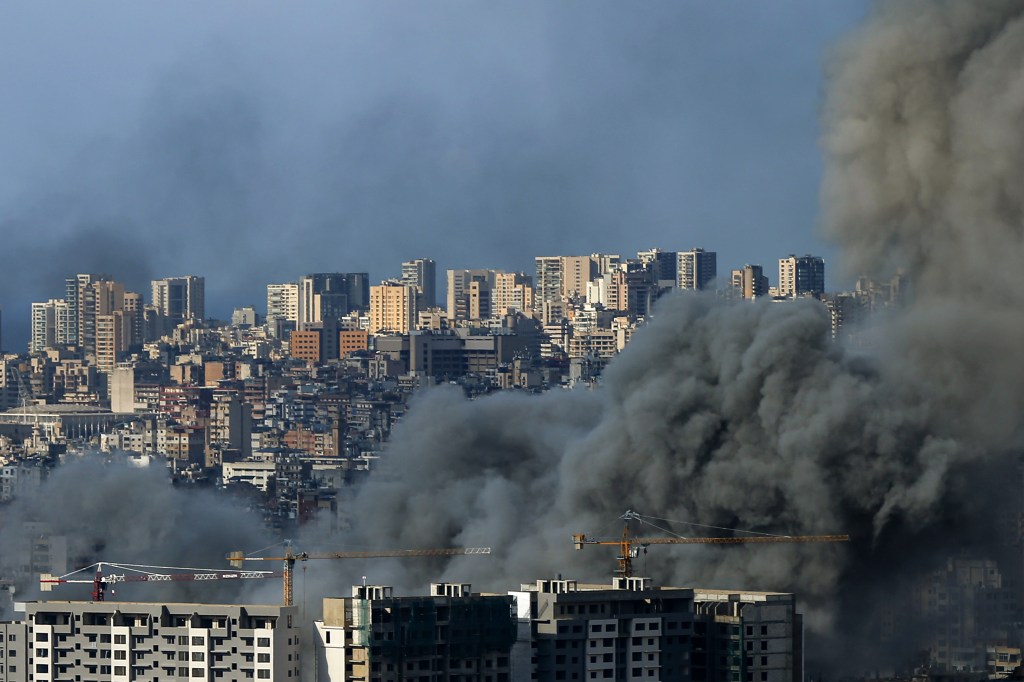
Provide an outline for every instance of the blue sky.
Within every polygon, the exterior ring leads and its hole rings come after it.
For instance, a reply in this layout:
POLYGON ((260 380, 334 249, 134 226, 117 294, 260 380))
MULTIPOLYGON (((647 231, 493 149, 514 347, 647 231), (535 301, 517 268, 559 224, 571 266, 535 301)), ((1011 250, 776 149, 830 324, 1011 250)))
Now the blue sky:
POLYGON ((146 293, 148 279, 190 273, 207 277, 208 313, 225 317, 235 305, 264 305, 264 284, 322 270, 369 271, 372 281, 396 275, 402 259, 432 257, 441 271, 455 266, 532 270, 532 256, 702 247, 718 250, 720 272, 754 261, 774 277, 776 259, 791 252, 825 255, 833 288, 848 284, 836 271, 834 250, 818 236, 821 163, 816 143, 827 49, 866 15, 867 0, 735 0, 688 2, 437 2, 4 3, 0 8, 0 286, 5 350, 20 350, 27 336, 29 302, 59 296, 66 273, 105 271, 146 293))

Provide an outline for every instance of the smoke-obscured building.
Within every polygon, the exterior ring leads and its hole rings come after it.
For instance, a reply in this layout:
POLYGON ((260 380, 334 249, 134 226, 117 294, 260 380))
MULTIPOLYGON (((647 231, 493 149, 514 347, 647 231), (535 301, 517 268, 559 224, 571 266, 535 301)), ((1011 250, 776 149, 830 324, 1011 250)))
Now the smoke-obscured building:
POLYGON ((611 585, 584 585, 572 580, 543 580, 524 585, 515 593, 520 630, 512 658, 516 679, 549 680, 692 680, 700 682, 794 682, 802 679, 802 623, 792 594, 663 587, 653 587, 648 578, 616 578, 611 585), (521 677, 526 666, 530 674, 521 677))
POLYGON ((677 253, 677 271, 676 284, 677 288, 688 290, 703 290, 709 288, 717 277, 717 253, 699 248, 695 248, 688 251, 677 253))
POLYGON ((731 285, 735 293, 745 299, 752 299, 767 295, 769 291, 769 282, 767 277, 763 275, 763 269, 761 265, 748 265, 740 269, 733 270, 731 274, 731 285))
POLYGON ((825 292, 825 273, 824 262, 822 258, 809 255, 798 257, 791 255, 779 260, 779 272, 778 295, 785 297, 795 297, 803 295, 819 295, 825 292))
POLYGON ((390 586, 353 586, 351 598, 323 599, 323 621, 317 621, 317 682, 394 682, 404 680, 509 682, 514 679, 528 680, 529 676, 515 675, 511 663, 511 650, 516 641, 517 625, 511 596, 473 594, 468 584, 432 584, 430 596, 395 597, 390 586))

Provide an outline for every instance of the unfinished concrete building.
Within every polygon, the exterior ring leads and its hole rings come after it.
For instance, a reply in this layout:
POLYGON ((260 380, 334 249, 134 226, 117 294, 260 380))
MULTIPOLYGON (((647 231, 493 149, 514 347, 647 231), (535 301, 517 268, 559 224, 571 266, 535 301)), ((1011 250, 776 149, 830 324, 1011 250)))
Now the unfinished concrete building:
POLYGON ((802 623, 795 611, 795 599, 792 594, 663 587, 653 587, 649 578, 616 578, 611 585, 580 584, 573 580, 541 580, 510 593, 516 597, 520 631, 513 654, 514 680, 611 680, 637 682, 641 680, 692 680, 700 682, 794 682, 802 679, 802 623))
POLYGON ((516 638, 516 623, 512 596, 473 594, 469 584, 436 583, 432 585, 430 596, 395 597, 390 586, 354 586, 351 598, 323 599, 324 619, 317 622, 317 682, 396 682, 403 680, 422 682, 509 682, 514 679, 511 664, 511 650, 516 638))

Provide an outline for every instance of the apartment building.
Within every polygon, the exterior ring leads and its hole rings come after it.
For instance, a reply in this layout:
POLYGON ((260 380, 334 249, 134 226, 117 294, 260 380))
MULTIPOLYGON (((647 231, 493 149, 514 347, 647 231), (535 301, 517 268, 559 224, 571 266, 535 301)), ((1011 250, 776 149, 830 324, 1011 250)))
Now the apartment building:
POLYGON ((519 627, 512 663, 514 679, 588 681, 692 680, 696 682, 796 682, 802 679, 802 619, 796 612, 793 594, 652 586, 650 578, 617 578, 610 585, 580 584, 573 580, 539 580, 508 594, 515 596, 519 627))
POLYGON ((0 624, 0 631, 5 634, 6 663, 0 682, 56 682, 70 680, 81 682, 155 682, 159 680, 221 680, 225 682, 248 680, 298 680, 300 672, 299 649, 300 639, 296 607, 258 605, 165 604, 132 602, 85 602, 55 601, 26 603, 24 622, 0 624))
POLYGON ((517 626, 512 596, 473 594, 469 584, 435 583, 429 596, 394 596, 392 587, 384 586, 353 586, 351 598, 323 599, 324 619, 316 622, 317 682, 396 682, 403 680, 422 682, 509 682, 514 678, 511 663, 511 650, 516 641, 517 626))

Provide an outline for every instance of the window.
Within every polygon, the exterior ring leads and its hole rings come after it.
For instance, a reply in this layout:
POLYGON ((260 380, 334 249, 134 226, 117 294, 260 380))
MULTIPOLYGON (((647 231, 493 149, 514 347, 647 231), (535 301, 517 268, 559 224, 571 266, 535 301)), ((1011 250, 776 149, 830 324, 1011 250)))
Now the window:
POLYGON ((191 671, 191 676, 194 677, 203 677, 204 675, 204 669, 202 668, 192 668, 191 671))
POLYGON ((191 657, 192 661, 200 662, 204 661, 205 657, 204 652, 193 652, 191 657))
POLYGON ((635 624, 635 630, 640 631, 642 631, 646 629, 646 624, 641 622, 639 622, 635 624))
POLYGON ((761 635, 767 635, 768 633, 768 627, 762 624, 761 629, 761 635))
POLYGON ((197 646, 203 646, 205 641, 203 637, 199 636, 193 636, 191 639, 192 645, 197 646))
POLYGON ((179 646, 186 646, 188 643, 188 637, 183 635, 179 635, 177 639, 177 642, 179 646))
POLYGON ((257 677, 260 679, 270 679, 270 670, 262 669, 257 671, 257 677))
POLYGON ((114 674, 117 675, 126 675, 126 666, 115 666, 114 669, 114 674))
POLYGON ((44 632, 36 633, 35 641, 40 642, 48 642, 48 633, 44 632))
POLYGON ((264 663, 270 663, 270 653, 259 653, 257 656, 257 662, 264 663))
POLYGON ((605 631, 608 632, 614 632, 615 630, 615 624, 611 623, 605 625, 605 631))
POLYGON ((114 650, 114 658, 118 660, 126 660, 127 656, 127 652, 124 650, 114 650))
POLYGON ((766 640, 761 640, 760 644, 760 648, 763 652, 764 651, 768 649, 768 641, 766 640))
POLYGON ((48 671, 48 665, 46 664, 37 664, 35 667, 36 673, 47 673, 48 671))
POLYGON ((127 640, 126 635, 120 634, 114 636, 114 644, 126 644, 127 640))
POLYGON ((257 646, 262 647, 270 647, 270 638, 261 637, 257 639, 257 646))

